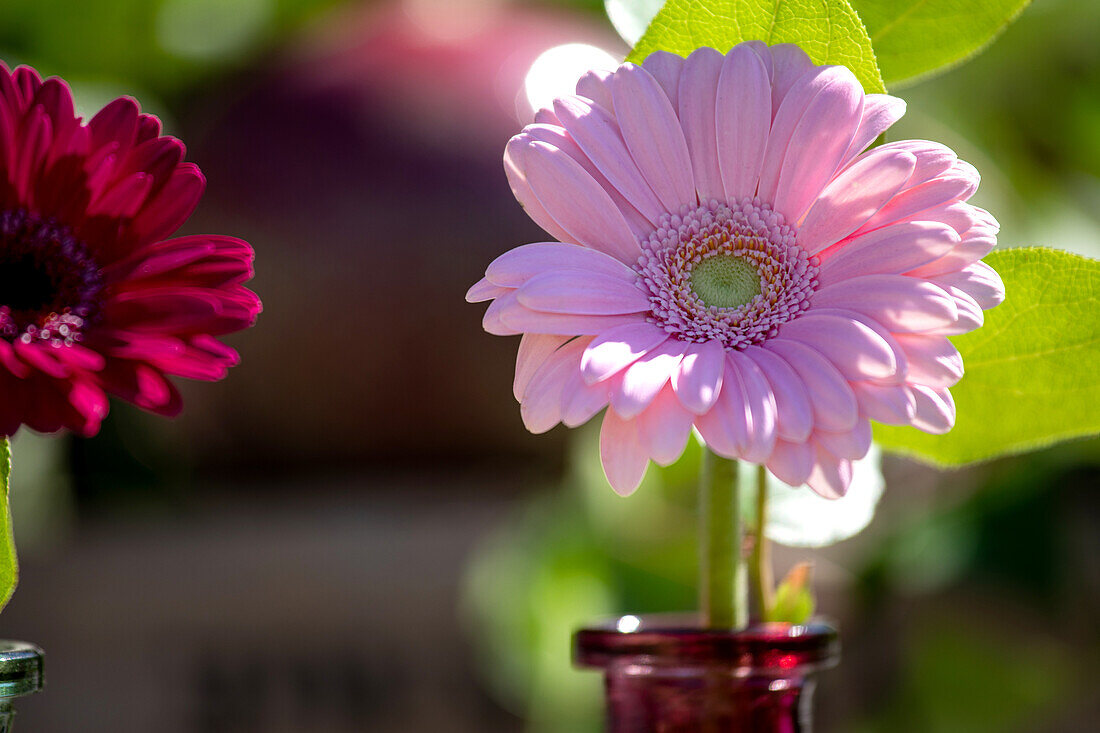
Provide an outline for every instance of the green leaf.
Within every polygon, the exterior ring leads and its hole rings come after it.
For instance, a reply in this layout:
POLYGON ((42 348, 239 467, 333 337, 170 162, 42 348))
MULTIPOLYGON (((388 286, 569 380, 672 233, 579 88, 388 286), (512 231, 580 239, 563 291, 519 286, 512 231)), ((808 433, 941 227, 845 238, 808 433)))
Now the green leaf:
POLYGON ((0 611, 4 608, 10 599, 18 581, 18 571, 9 504, 9 481, 11 470, 11 452, 8 438, 0 437, 0 507, 0 611))
POLYGON ((812 616, 815 606, 810 580, 811 568, 810 563, 799 563, 793 567, 784 580, 776 589, 774 601, 765 613, 765 620, 771 622, 780 622, 794 624, 803 624, 812 616))
POLYGON ((884 448, 918 457, 939 465, 957 465, 1035 449, 1063 440, 1100 433, 1100 304, 1100 262, 1056 249, 1031 248, 996 251, 984 259, 1004 279, 1007 301, 985 314, 985 325, 974 332, 951 338, 963 357, 966 375, 951 391, 958 409, 955 429, 943 436, 927 435, 912 428, 875 426, 875 438, 884 448))
POLYGON ((905 3, 895 0, 850 0, 867 28, 884 80, 892 86, 900 81, 909 81, 958 64, 983 49, 1027 6, 1031 0, 914 0, 905 3))
POLYGON ((798 44, 816 64, 844 65, 851 69, 869 94, 885 90, 868 34, 852 6, 844 0, 669 0, 655 17, 627 59, 638 64, 654 51, 663 50, 685 56, 701 46, 712 47, 724 53, 737 43, 748 40, 760 40, 770 45, 785 43, 798 44))

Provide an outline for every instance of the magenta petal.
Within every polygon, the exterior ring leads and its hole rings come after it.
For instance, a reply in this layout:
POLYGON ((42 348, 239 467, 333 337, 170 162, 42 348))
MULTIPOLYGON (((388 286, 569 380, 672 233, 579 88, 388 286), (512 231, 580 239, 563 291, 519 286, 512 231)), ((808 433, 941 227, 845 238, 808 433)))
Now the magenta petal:
POLYGON ((916 159, 907 152, 874 150, 859 158, 830 182, 810 208, 799 227, 798 237, 799 245, 814 255, 846 237, 859 228, 899 191, 912 173, 916 159))
POLYGON ((984 322, 984 313, 982 307, 967 293, 957 288, 946 285, 945 290, 952 298, 956 306, 958 315, 956 321, 951 324, 934 330, 937 334, 946 335, 955 335, 967 333, 981 327, 984 322))
MULTIPOLYGON (((969 164, 962 161, 956 161, 952 168, 943 174, 928 181, 899 193, 862 227, 860 231, 868 231, 892 223, 906 220, 943 206, 967 200, 977 189, 980 178, 976 170, 969 164)), ((929 217, 920 216, 920 218, 935 218, 934 215, 929 217)))
POLYGON ((922 332, 954 325, 958 317, 958 310, 953 299, 942 289, 932 283, 900 275, 868 275, 849 279, 823 288, 813 295, 814 307, 828 307, 852 310, 872 317, 892 332, 922 332))
POLYGON ((587 384, 593 384, 611 377, 663 343, 669 338, 667 333, 650 323, 639 321, 607 330, 594 339, 586 350, 582 358, 581 367, 584 380, 587 384))
POLYGON ((718 341, 710 341, 703 343, 694 343, 688 344, 678 370, 672 375, 672 387, 685 408, 698 415, 705 414, 717 401, 722 385, 726 353, 724 347, 718 341))
POLYGON ((620 67, 610 81, 616 116, 625 142, 642 175, 665 206, 666 211, 677 211, 682 204, 697 204, 690 157, 685 139, 674 109, 660 85, 643 67, 628 63, 620 67))
POLYGON ((621 418, 611 409, 605 413, 600 436, 600 449, 601 459, 605 474, 612 488, 620 495, 626 496, 634 492, 640 484, 648 466, 649 458, 639 440, 636 421, 621 418))
POLYGON ((569 336, 525 333, 522 337, 517 352, 513 389, 513 393, 517 401, 521 402, 527 387, 534 375, 547 359, 563 345, 573 337, 569 336))
POLYGON ((793 487, 804 485, 814 466, 814 450, 809 444, 802 442, 791 442, 779 440, 766 464, 769 471, 782 481, 793 487))
POLYGON ((785 324, 779 328, 778 338, 792 339, 812 348, 825 357, 849 380, 864 380, 887 379, 897 374, 898 366, 890 346, 873 330, 862 323, 836 315, 823 315, 816 311, 811 312, 785 324))
POLYGON ((589 271, 617 278, 632 284, 638 277, 634 270, 613 257, 602 252, 572 244, 552 243, 534 243, 516 247, 504 253, 491 262, 486 271, 486 278, 495 285, 517 289, 533 277, 546 272, 563 270, 576 271, 589 271))
POLYGON ((758 55, 745 45, 738 45, 726 55, 718 81, 714 123, 717 131, 717 154, 726 201, 735 202, 755 194, 771 125, 771 85, 767 70, 758 55))
POLYGON ((666 386, 657 396, 651 405, 636 418, 639 441, 646 452, 655 463, 662 466, 671 465, 681 456, 686 446, 690 433, 694 416, 682 406, 670 387, 666 386))
POLYGON ((814 64, 800 47, 794 44, 778 44, 769 48, 772 59, 772 67, 771 74, 773 86, 772 99, 772 113, 773 119, 777 116, 778 111, 797 81, 815 68, 814 64))
POLYGON ((779 355, 794 369, 805 385, 813 407, 815 425, 822 429, 836 432, 850 430, 856 425, 858 413, 855 397, 847 381, 831 363, 812 348, 792 341, 780 339, 766 342, 765 348, 779 355))
POLYGON ((668 381, 678 367, 683 355, 683 344, 675 339, 670 339, 629 366, 623 374, 621 386, 611 394, 611 406, 624 420, 635 417, 650 404, 668 381))
POLYGON ((912 424, 919 429, 932 434, 943 434, 949 431, 954 426, 956 413, 954 402, 948 390, 943 388, 935 388, 916 385, 909 387, 916 401, 916 409, 912 424))
POLYGON ((936 260, 952 250, 959 242, 959 236, 953 228, 943 223, 928 221, 906 221, 852 237, 820 255, 821 263, 819 282, 824 287, 853 277, 876 274, 902 274, 936 260))
POLYGON ((613 72, 605 70, 593 70, 585 73, 578 81, 575 89, 577 94, 593 102, 609 112, 613 110, 613 103, 609 87, 607 83, 613 72))
POLYGON ((813 429, 813 408, 804 383, 789 364, 776 354, 757 346, 750 346, 743 351, 744 355, 755 362, 761 369, 768 379, 776 405, 777 421, 777 433, 780 439, 795 442, 803 442, 808 439, 813 429))
POLYGON ((617 277, 591 271, 569 270, 559 270, 540 274, 527 281, 516 292, 519 303, 530 309, 544 312, 586 315, 616 315, 647 312, 651 306, 649 295, 633 284, 617 277))
POLYGON ((716 125, 716 91, 723 64, 723 56, 713 48, 703 47, 693 52, 685 61, 680 84, 678 106, 680 121, 691 158, 696 187, 700 201, 721 200, 725 197, 717 150, 716 125))
POLYGON ((491 302, 483 315, 482 326, 485 331, 493 335, 505 336, 516 335, 523 332, 523 329, 517 329, 505 322, 504 317, 506 312, 520 308, 515 291, 509 291, 491 302))

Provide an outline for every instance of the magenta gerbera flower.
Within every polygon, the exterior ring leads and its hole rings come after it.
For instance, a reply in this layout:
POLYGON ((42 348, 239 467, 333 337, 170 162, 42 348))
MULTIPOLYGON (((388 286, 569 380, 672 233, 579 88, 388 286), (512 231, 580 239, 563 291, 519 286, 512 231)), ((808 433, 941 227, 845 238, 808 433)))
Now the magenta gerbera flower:
POLYGON ((871 440, 870 419, 944 433, 955 423, 950 389, 962 375, 961 357, 946 337, 975 329, 1004 295, 1000 278, 980 259, 994 247, 998 224, 986 211, 964 203, 978 187, 978 172, 941 144, 908 140, 863 151, 904 112, 904 102, 888 95, 867 95, 846 67, 816 66, 796 46, 746 42, 725 54, 703 47, 686 58, 655 52, 640 66, 625 64, 612 74, 591 72, 577 84, 577 95, 558 99, 506 146, 505 166, 513 191, 530 216, 560 242, 525 244, 497 258, 467 296, 470 301, 493 300, 484 317, 484 329, 498 335, 521 334, 514 388, 525 424, 532 432, 582 424, 605 407, 600 451, 608 480, 620 494, 636 489, 650 460, 666 466, 681 454, 693 425, 717 454, 763 464, 788 485, 807 484, 828 498, 843 495, 851 479, 851 461, 867 454, 871 440))
POLYGON ((252 276, 253 249, 244 241, 224 236, 191 236, 165 240, 190 216, 206 184, 197 166, 183 162, 185 148, 179 140, 161 135, 160 123, 127 97, 113 101, 86 124, 75 116, 71 91, 61 79, 42 80, 33 69, 21 67, 12 72, 0 63, 0 437, 14 434, 22 424, 43 432, 68 428, 85 435, 95 434, 108 410, 107 394, 115 394, 147 410, 171 416, 181 409, 179 394, 168 375, 217 381, 239 360, 235 351, 214 338, 252 325, 261 307, 258 298, 241 284, 252 276))

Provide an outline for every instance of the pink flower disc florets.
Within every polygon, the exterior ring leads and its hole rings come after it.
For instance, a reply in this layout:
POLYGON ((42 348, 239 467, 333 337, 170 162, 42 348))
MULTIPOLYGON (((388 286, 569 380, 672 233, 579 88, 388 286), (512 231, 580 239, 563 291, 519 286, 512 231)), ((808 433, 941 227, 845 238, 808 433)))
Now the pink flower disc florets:
POLYGON ((653 305, 649 320, 683 341, 701 343, 716 339, 728 349, 739 349, 776 335, 779 326, 793 319, 809 308, 809 298, 816 286, 817 262, 796 244, 796 234, 780 214, 758 200, 743 199, 736 209, 714 200, 693 210, 684 207, 680 214, 666 214, 644 246, 636 266, 653 305))

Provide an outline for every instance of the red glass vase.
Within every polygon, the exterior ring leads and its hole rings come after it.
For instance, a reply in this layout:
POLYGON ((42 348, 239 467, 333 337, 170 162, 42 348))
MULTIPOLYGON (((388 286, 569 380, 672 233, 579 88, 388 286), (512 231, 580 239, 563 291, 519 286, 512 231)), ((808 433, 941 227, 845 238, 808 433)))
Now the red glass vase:
POLYGON ((811 702, 814 674, 839 662, 839 644, 837 630, 820 622, 805 625, 759 624, 740 631, 703 629, 694 618, 679 616, 623 617, 607 624, 579 631, 575 636, 574 657, 577 666, 604 670, 608 733, 805 733, 811 730, 811 702))

